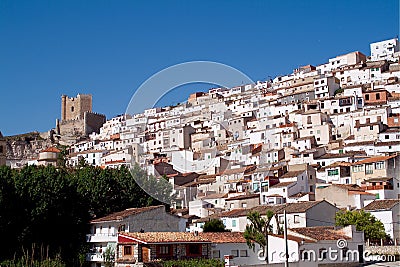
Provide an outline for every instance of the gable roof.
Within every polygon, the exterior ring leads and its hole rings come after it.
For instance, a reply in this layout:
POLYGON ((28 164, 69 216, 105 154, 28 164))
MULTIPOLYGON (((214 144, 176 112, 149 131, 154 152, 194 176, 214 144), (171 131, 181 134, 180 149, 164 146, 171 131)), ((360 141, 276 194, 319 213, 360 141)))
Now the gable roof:
POLYGON ((226 199, 225 201, 243 200, 244 199, 258 198, 261 196, 258 194, 247 194, 245 195, 240 195, 226 199))
POLYGON ((206 233, 203 232, 198 235, 208 240, 213 243, 246 243, 246 239, 244 237, 242 232, 210 232, 206 233))
POLYGON ((303 170, 289 171, 278 178, 288 178, 297 177, 301 174, 305 172, 305 169, 303 170))
POLYGON ((317 226, 313 227, 307 227, 295 228, 291 228, 290 231, 310 238, 318 241, 323 240, 330 240, 347 239, 351 239, 351 237, 345 234, 345 232, 341 229, 337 229, 336 230, 334 226, 317 226))
POLYGON ((157 206, 153 206, 138 208, 131 208, 121 211, 113 213, 103 217, 94 219, 95 220, 89 221, 92 223, 96 223, 112 221, 118 221, 130 216, 138 214, 163 207, 165 207, 163 205, 159 205, 157 206))
POLYGON ((207 243, 211 243, 208 239, 200 235, 195 235, 194 233, 184 232, 144 232, 146 233, 134 232, 129 233, 125 232, 123 233, 119 233, 120 236, 130 239, 135 242, 144 243, 144 244, 155 243, 192 243, 196 242, 207 243))
POLYGON ((400 203, 400 199, 388 199, 384 200, 376 200, 370 203, 366 206, 365 205, 364 210, 372 210, 370 211, 379 210, 389 210, 400 203))
POLYGON ((40 153, 45 152, 47 152, 60 153, 61 151, 55 147, 48 147, 48 148, 41 150, 40 153))
POLYGON ((368 163, 372 163, 380 161, 384 161, 395 157, 398 155, 394 155, 390 156, 377 156, 364 159, 353 163, 353 165, 359 165, 368 163))

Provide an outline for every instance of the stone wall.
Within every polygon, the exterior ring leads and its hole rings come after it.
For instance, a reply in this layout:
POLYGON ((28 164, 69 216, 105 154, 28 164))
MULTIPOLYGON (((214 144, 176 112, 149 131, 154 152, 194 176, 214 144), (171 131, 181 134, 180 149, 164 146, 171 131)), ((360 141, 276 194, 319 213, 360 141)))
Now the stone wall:
POLYGON ((400 246, 366 246, 365 251, 373 255, 399 255, 400 257, 400 246))
POLYGON ((62 121, 66 121, 79 119, 83 119, 85 111, 86 112, 91 112, 92 110, 92 96, 90 95, 84 95, 78 94, 77 97, 73 97, 69 98, 69 97, 64 95, 62 96, 61 107, 61 115, 62 113, 61 119, 62 121))
POLYGON ((87 136, 93 132, 99 133, 100 131, 100 129, 106 121, 106 117, 105 115, 92 112, 85 112, 84 115, 84 127, 85 127, 84 131, 87 136))

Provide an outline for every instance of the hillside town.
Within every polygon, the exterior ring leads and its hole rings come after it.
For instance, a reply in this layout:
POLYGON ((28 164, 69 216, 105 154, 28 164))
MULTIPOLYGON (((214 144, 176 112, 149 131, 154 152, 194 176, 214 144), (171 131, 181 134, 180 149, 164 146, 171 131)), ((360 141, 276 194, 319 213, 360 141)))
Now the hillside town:
POLYGON ((347 245, 341 248, 343 256, 349 250, 358 251, 360 255, 375 241, 382 247, 389 244, 398 246, 400 242, 400 47, 398 38, 370 43, 370 55, 357 51, 333 57, 323 64, 301 66, 289 74, 264 81, 227 88, 215 88, 191 94, 185 102, 174 106, 149 108, 138 114, 123 114, 107 120, 105 115, 92 112, 92 95, 79 94, 75 97, 61 96, 61 116, 52 130, 41 135, 46 141, 32 140, 36 153, 18 160, 9 156, 16 154, 12 144, 0 135, 0 164, 18 168, 27 165, 59 165, 60 154, 64 152, 67 166, 76 167, 85 164, 106 168, 132 167, 136 165, 158 179, 167 179, 173 188, 173 197, 168 209, 163 205, 127 209, 92 220, 86 239, 92 250, 85 256, 92 266, 106 266, 105 250, 112 251, 115 266, 141 266, 145 263, 165 259, 219 258, 228 266, 262 266, 266 262, 259 257, 258 250, 249 248, 244 237, 250 211, 257 211, 263 216, 267 216, 267 211, 274 211, 268 242, 268 258, 270 266, 282 266, 287 261, 292 266, 341 266, 357 266, 366 259, 343 257, 333 260, 323 254, 328 247, 337 248, 337 240, 345 240, 347 245), (341 228, 335 226, 335 215, 342 210, 362 210, 370 213, 383 223, 388 240, 370 241, 352 225, 341 228), (203 232, 204 224, 213 219, 221 220, 228 232, 203 232), (319 261, 304 260, 304 250, 314 250, 319 261), (288 228, 284 238, 281 229, 283 225, 288 228), (277 256, 287 252, 286 247, 290 251, 287 257, 277 256), (67 148, 61 152, 60 145, 67 148))

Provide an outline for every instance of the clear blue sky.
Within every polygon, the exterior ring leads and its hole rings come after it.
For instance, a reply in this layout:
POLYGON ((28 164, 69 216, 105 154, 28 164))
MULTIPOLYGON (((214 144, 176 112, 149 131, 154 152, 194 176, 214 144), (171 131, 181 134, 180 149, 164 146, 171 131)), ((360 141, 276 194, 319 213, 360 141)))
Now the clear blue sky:
MULTIPOLYGON (((75 0, 62 1, 0 0, 0 87, 1 93, 0 116, 0 130, 5 136, 37 130, 44 131, 54 127, 56 118, 60 118, 60 98, 63 93, 73 97, 78 93, 93 93, 93 111, 106 114, 108 119, 124 112, 135 89, 150 76, 166 67, 179 63, 196 60, 207 60, 220 62, 239 69, 255 80, 262 80, 270 76, 290 73, 296 67, 307 64, 320 64, 337 55, 357 50, 369 55, 369 43, 395 37, 399 34, 399 1, 392 0, 326 1, 146 1, 91 1, 75 0)), ((164 103, 179 102, 183 96, 168 95, 164 103)))

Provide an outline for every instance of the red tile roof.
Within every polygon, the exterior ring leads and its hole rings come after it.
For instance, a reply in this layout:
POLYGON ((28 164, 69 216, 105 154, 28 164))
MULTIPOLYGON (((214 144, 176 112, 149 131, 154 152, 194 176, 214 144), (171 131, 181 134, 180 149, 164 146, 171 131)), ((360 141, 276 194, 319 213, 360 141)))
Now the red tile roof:
POLYGON ((233 197, 226 199, 226 201, 229 201, 240 200, 254 198, 258 198, 261 196, 258 194, 247 194, 245 195, 241 195, 233 197))
POLYGON ((382 161, 384 161, 395 157, 398 155, 393 155, 391 156, 380 156, 372 157, 359 161, 353 163, 353 165, 358 165, 362 164, 371 163, 382 161))
POLYGON ((121 211, 113 213, 103 217, 92 220, 91 223, 97 223, 101 222, 114 221, 121 220, 127 217, 134 215, 152 210, 162 208, 160 207, 164 208, 164 206, 163 205, 159 205, 157 206, 153 206, 138 208, 131 208, 121 211))
POLYGON ((199 233, 200 236, 208 240, 213 243, 246 243, 246 241, 244 237, 242 232, 214 232, 212 233, 199 233))
POLYGON ((41 151, 39 152, 47 152, 60 153, 61 151, 55 147, 50 147, 41 151))
POLYGON ((210 241, 206 238, 201 235, 195 235, 194 233, 182 232, 146 232, 144 233, 134 232, 132 233, 119 233, 119 235, 132 240, 138 242, 146 244, 151 243, 191 243, 195 242, 199 243, 210 243, 210 241))
POLYGON ((378 210, 389 210, 400 203, 400 199, 388 199, 384 200, 376 200, 370 203, 366 206, 365 205, 364 210, 371 210, 369 211, 378 210))
POLYGON ((341 229, 337 229, 336 230, 334 226, 319 226, 315 227, 309 227, 295 228, 291 228, 290 231, 318 241, 323 240, 330 240, 347 239, 351 239, 351 237, 345 234, 345 232, 341 229))

